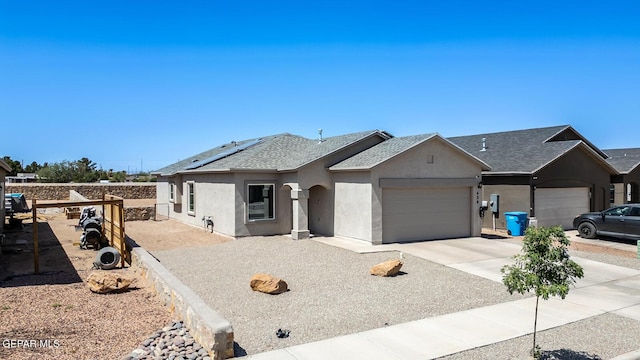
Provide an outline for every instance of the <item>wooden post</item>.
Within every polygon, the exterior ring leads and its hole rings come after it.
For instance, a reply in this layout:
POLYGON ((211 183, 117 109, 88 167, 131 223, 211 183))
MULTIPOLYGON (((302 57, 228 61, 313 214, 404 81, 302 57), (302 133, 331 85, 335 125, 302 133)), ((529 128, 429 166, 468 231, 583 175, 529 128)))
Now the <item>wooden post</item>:
POLYGON ((115 236, 115 213, 114 215, 115 209, 115 204, 111 204, 109 207, 110 215, 110 231, 111 237, 110 242, 110 246, 113 247, 115 246, 114 238, 115 236))
POLYGON ((39 274, 39 252, 38 233, 37 210, 37 200, 34 198, 32 202, 32 214, 33 220, 32 225, 34 253, 34 274, 37 275, 39 274))
POLYGON ((125 266, 125 262, 126 246, 124 226, 125 222, 124 209, 124 204, 122 199, 118 205, 120 209, 119 214, 120 219, 119 236, 120 240, 121 258, 121 267, 124 268, 125 266))

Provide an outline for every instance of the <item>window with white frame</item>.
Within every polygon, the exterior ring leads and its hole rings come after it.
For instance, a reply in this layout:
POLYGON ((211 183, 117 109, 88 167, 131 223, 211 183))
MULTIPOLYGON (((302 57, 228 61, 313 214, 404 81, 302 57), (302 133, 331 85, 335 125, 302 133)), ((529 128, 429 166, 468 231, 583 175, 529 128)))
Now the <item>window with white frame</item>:
POLYGON ((187 195, 188 202, 187 207, 187 211, 189 215, 195 215, 195 183, 193 182, 187 182, 187 191, 188 197, 187 195))
POLYGON ((175 200, 175 185, 174 183, 170 183, 168 184, 169 190, 169 200, 170 202, 174 202, 175 200))
POLYGON ((266 220, 273 220, 275 217, 275 199, 274 194, 275 184, 248 184, 247 191, 247 215, 249 221, 266 220))

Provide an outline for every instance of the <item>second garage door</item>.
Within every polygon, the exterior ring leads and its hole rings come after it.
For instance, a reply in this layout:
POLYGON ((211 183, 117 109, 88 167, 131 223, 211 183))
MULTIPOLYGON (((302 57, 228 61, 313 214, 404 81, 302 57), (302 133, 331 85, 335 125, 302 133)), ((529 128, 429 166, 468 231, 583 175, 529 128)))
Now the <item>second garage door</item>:
POLYGON ((383 243, 416 241, 438 239, 466 237, 471 236, 471 191, 469 187, 454 187, 450 188, 415 188, 405 189, 389 188, 383 190, 382 219, 383 243))
POLYGON ((572 222, 575 216, 590 211, 589 191, 589 187, 578 187, 576 188, 538 188, 535 192, 535 214, 538 222, 538 226, 552 226, 561 225, 565 230, 573 228, 572 222))

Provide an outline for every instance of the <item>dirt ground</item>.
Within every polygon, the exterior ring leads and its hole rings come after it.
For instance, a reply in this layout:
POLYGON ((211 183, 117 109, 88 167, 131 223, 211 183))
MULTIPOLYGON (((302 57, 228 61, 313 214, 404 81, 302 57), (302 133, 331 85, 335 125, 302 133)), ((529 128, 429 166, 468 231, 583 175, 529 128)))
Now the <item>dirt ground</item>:
POLYGON ((82 250, 73 243, 79 242, 80 233, 75 230, 78 219, 67 220, 64 214, 56 211, 48 211, 38 216, 39 264, 40 275, 34 275, 33 224, 30 218, 23 221, 24 227, 14 230, 5 230, 6 239, 0 259, 0 337, 0 359, 115 359, 122 358, 138 346, 146 337, 170 323, 176 317, 143 282, 134 267, 111 270, 135 280, 129 291, 116 294, 93 294, 84 283, 92 270, 96 254, 95 250, 82 250), (18 243, 12 247, 7 244, 18 243))

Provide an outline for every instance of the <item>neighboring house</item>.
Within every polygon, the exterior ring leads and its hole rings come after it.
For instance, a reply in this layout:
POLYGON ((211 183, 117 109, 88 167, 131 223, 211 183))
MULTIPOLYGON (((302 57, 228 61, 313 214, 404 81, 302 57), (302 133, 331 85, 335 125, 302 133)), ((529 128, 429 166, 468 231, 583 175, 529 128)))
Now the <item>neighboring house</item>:
POLYGON ((0 159, 0 194, 3 200, 3 205, 0 210, 0 215, 2 220, 0 223, 0 232, 1 234, 4 226, 5 218, 5 207, 4 203, 5 193, 5 182, 6 174, 11 171, 11 167, 2 159, 0 159))
POLYGON ((627 149, 614 149, 602 150, 610 157, 606 160, 615 167, 619 174, 612 176, 611 180, 612 186, 612 193, 611 205, 619 205, 629 203, 640 203, 640 148, 631 148, 627 149))
POLYGON ((37 180, 37 175, 34 173, 17 173, 17 175, 15 176, 7 176, 6 178, 6 182, 9 183, 29 183, 36 182, 37 180))
POLYGON ((480 235, 481 227, 479 212, 481 171, 491 169, 483 162, 436 134, 431 134, 396 138, 383 131, 376 130, 314 140, 290 134, 283 134, 225 144, 151 173, 158 176, 157 189, 158 204, 169 203, 169 216, 190 224, 203 226, 203 220, 211 215, 216 232, 234 236, 291 234, 294 239, 308 238, 310 233, 359 239, 375 244, 480 235))
MULTIPOLYGON (((576 215, 586 212, 606 209, 609 205, 611 176, 618 174, 616 169, 606 161, 607 155, 591 143, 569 125, 550 127, 448 138, 449 140, 490 165, 492 170, 483 172, 483 200, 490 201, 490 193, 499 195, 499 210, 496 227, 505 228, 504 211, 521 211, 528 212, 530 217, 535 218, 539 226, 547 226, 560 225, 566 229, 572 228, 572 220, 576 215)), ((483 227, 491 227, 493 221, 491 211, 487 211, 483 223, 483 227)))

